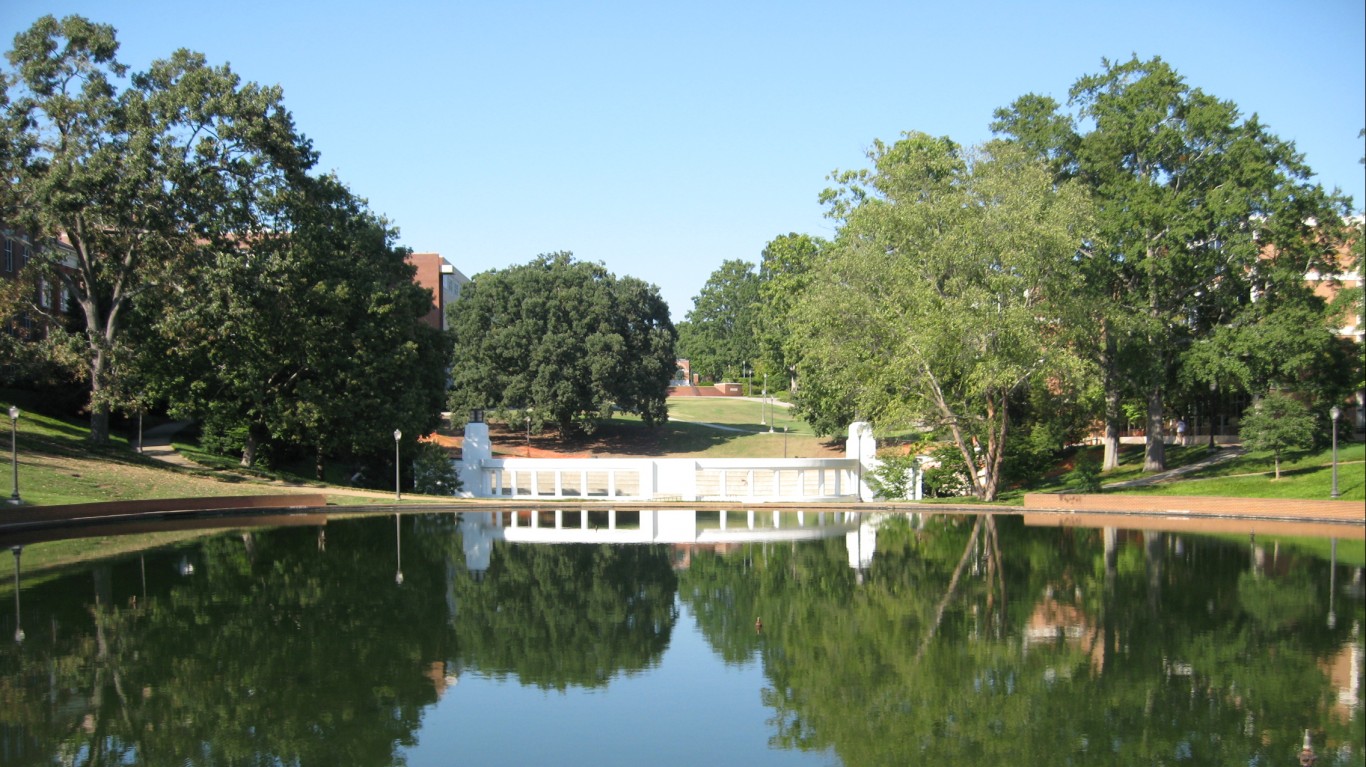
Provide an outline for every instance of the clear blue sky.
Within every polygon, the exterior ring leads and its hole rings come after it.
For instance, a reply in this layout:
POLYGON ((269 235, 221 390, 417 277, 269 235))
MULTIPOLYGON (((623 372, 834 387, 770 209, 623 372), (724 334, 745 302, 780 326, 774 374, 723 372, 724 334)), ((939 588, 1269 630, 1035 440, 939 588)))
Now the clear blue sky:
POLYGON ((1362 209, 1366 116, 1366 10, 1362 0, 1082 2, 687 2, 351 2, 128 0, 2 0, 0 30, 6 51, 14 34, 42 15, 78 13, 118 28, 123 60, 137 71, 181 46, 205 53, 212 64, 230 63, 244 79, 282 86, 299 128, 314 141, 322 163, 399 227, 403 246, 442 253, 467 275, 526 262, 539 253, 564 250, 658 285, 678 322, 710 274, 727 258, 757 262, 766 242, 787 231, 831 235, 817 198, 831 170, 862 167, 869 144, 914 129, 972 144, 987 140, 992 111, 1029 91, 1062 100, 1077 77, 1100 70, 1102 59, 1161 56, 1197 87, 1259 115, 1275 134, 1294 141, 1325 186, 1342 188, 1362 209))

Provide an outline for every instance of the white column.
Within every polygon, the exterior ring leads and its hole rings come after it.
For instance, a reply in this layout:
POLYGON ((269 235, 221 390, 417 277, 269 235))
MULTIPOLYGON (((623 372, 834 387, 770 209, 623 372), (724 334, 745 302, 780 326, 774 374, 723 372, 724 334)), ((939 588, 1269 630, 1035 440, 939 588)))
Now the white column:
POLYGON ((861 501, 873 500, 873 493, 866 479, 880 465, 876 455, 876 441, 870 424, 860 421, 849 425, 846 446, 846 457, 859 460, 858 480, 858 496, 861 501))

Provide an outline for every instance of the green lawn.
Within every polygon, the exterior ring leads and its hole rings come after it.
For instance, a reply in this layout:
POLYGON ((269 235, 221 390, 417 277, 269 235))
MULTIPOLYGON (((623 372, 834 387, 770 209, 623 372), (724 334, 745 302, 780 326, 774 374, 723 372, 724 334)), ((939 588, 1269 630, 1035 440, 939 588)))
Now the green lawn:
MULTIPOLYGON (((1289 461, 1282 459, 1280 480, 1274 479, 1273 460, 1269 453, 1254 452, 1228 462, 1186 475, 1180 482, 1166 483, 1144 488, 1132 488, 1121 492, 1135 494, 1314 499, 1330 499, 1332 483, 1332 452, 1328 449, 1305 454, 1289 461)), ((1366 472, 1363 468, 1363 460, 1366 456, 1366 444, 1340 445, 1338 453, 1338 489, 1342 500, 1366 501, 1366 472)))
POLYGON ((758 432, 767 432, 769 417, 766 413, 771 412, 772 427, 780 433, 785 427, 791 434, 815 435, 807 424, 791 416, 789 408, 775 404, 766 408, 762 402, 718 397, 675 397, 668 400, 670 418, 690 422, 705 422, 732 426, 758 432))

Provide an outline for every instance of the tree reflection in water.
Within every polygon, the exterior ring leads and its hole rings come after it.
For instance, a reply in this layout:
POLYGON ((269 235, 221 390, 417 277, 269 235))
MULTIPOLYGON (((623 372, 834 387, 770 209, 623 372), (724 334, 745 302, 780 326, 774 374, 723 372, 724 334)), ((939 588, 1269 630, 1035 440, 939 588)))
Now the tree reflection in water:
MULTIPOLYGON (((847 550, 845 537, 690 546, 685 556, 666 545, 515 545, 435 514, 331 521, 328 526, 226 534, 191 545, 26 577, 21 589, 25 642, 0 647, 0 755, 5 764, 402 764, 423 735, 423 720, 463 674, 535 690, 610 690, 617 679, 647 680, 668 658, 683 606, 723 667, 761 668, 771 753, 818 751, 852 766, 925 763, 1290 764, 1308 727, 1323 765, 1360 764, 1364 737, 1360 699, 1363 606, 1358 565, 1333 574, 1323 558, 1191 535, 1029 527, 1013 516, 888 518, 876 529, 876 555, 847 550), (1330 582, 1340 588, 1329 625, 1330 582)), ((867 529, 848 545, 872 546, 867 529)), ((504 737, 515 738, 515 709, 504 737)))

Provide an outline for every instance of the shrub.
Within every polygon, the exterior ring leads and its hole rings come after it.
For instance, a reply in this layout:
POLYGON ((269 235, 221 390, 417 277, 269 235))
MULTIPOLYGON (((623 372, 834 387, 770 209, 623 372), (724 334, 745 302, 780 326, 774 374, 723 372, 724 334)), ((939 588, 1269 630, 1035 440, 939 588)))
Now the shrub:
POLYGON ((414 464, 414 490, 418 493, 432 495, 452 495, 461 489, 462 485, 457 471, 449 453, 436 442, 419 442, 414 464))
POLYGON ((1067 485, 1080 493, 1098 493, 1102 491, 1101 480, 1101 462, 1093 453, 1083 451, 1078 453, 1073 468, 1066 476, 1067 485))

